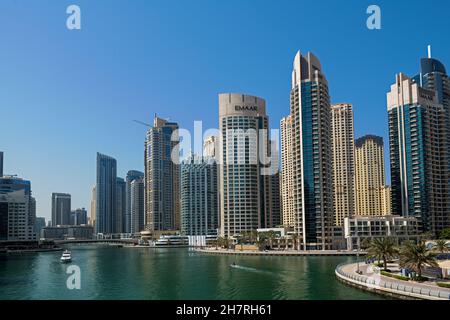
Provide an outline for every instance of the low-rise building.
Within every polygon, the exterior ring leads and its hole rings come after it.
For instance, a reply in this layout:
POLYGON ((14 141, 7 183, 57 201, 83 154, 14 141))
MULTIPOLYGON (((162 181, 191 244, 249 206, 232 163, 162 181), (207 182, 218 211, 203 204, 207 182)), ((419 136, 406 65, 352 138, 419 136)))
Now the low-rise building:
POLYGON ((417 240, 419 236, 419 221, 414 217, 407 217, 391 215, 384 216, 356 216, 344 219, 344 234, 347 244, 347 250, 359 249, 361 243, 366 239, 392 237, 398 244, 406 240, 417 240))
POLYGON ((41 240, 60 240, 73 239, 80 240, 89 239, 93 239, 93 233, 94 231, 92 226, 86 225, 80 226, 66 226, 46 227, 41 230, 41 240))

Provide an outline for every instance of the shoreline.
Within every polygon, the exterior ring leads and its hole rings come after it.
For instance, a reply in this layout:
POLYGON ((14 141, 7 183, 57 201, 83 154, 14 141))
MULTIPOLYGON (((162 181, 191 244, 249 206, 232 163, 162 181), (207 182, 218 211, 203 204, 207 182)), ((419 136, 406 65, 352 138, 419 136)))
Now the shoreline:
POLYGON ((365 291, 397 299, 416 300, 437 300, 446 301, 450 300, 450 291, 436 286, 427 285, 430 288, 425 288, 422 284, 409 281, 396 280, 379 274, 375 274, 372 276, 361 275, 354 272, 357 264, 355 262, 350 264, 346 264, 338 265, 335 270, 335 275, 338 280, 345 284, 359 289, 365 291))
POLYGON ((61 251, 64 249, 60 247, 61 248, 46 248, 28 249, 14 250, 10 250, 0 251, 1 254, 9 255, 22 254, 32 253, 47 252, 54 252, 61 251))
MULTIPOLYGON (((200 253, 213 254, 238 255, 257 256, 357 256, 358 254, 357 252, 349 251, 325 250, 320 250, 298 251, 293 250, 285 251, 260 251, 242 250, 208 249, 199 249, 197 248, 193 250, 200 253)), ((364 256, 367 253, 363 252, 359 252, 360 256, 364 256)))

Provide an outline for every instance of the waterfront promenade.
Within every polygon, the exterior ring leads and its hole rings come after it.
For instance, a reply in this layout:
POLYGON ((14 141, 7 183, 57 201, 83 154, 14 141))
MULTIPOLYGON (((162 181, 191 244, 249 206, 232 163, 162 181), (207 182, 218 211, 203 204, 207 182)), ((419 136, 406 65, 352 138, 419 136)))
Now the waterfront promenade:
POLYGON ((433 300, 450 300, 450 289, 440 287, 432 282, 426 282, 420 283, 412 280, 408 281, 400 280, 382 275, 372 265, 368 265, 360 262, 359 265, 360 274, 357 273, 358 268, 358 264, 356 263, 340 265, 336 268, 335 273, 338 279, 348 284, 364 290, 397 298, 410 299, 433 300))
MULTIPOLYGON (((253 250, 241 250, 214 248, 196 248, 195 251, 208 254, 240 255, 261 256, 356 256, 358 253, 355 251, 349 251, 327 250, 310 250, 306 251, 288 250, 284 250, 280 251, 274 250, 261 251, 253 250)), ((359 255, 365 255, 365 252, 359 252, 359 255)))

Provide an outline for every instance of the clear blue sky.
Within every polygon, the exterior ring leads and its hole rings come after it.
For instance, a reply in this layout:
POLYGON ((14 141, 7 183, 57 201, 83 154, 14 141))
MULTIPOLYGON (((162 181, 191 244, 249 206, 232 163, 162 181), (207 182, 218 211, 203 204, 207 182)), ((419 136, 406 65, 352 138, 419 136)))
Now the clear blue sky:
POLYGON ((2 42, 0 53, 0 150, 5 151, 5 171, 31 180, 33 192, 37 199, 37 216, 50 217, 50 192, 72 193, 72 206, 89 208, 91 188, 95 181, 95 159, 97 151, 116 157, 118 164, 118 174, 123 177, 129 169, 143 170, 143 147, 146 128, 132 122, 133 118, 150 123, 154 113, 180 123, 181 127, 192 128, 194 120, 204 120, 204 128, 217 127, 218 119, 217 94, 221 92, 244 92, 266 98, 271 127, 279 127, 280 118, 289 113, 289 95, 292 61, 297 50, 314 52, 319 58, 328 79, 332 101, 354 103, 356 137, 369 133, 384 136, 387 154, 387 127, 386 94, 398 71, 414 76, 418 71, 420 58, 426 55, 426 44, 433 44, 433 55, 450 68, 449 18, 450 6, 449 1, 342 1, 187 0, 183 1, 151 0, 50 0, 30 1, 2 0, 0 4, 0 38, 2 42), (69 31, 66 27, 66 7, 71 4, 80 5, 82 13, 82 31, 69 31), (382 11, 382 30, 372 32, 366 28, 366 8, 371 4, 378 4, 382 11))

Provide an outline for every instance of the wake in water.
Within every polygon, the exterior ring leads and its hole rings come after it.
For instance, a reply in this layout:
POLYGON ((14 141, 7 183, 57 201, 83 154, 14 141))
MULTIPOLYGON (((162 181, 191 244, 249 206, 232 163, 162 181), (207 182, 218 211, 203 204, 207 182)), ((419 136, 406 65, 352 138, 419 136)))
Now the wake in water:
POLYGON ((270 273, 270 272, 262 270, 261 270, 254 268, 242 266, 235 264, 231 264, 230 267, 233 268, 247 271, 252 272, 266 273, 270 273))

